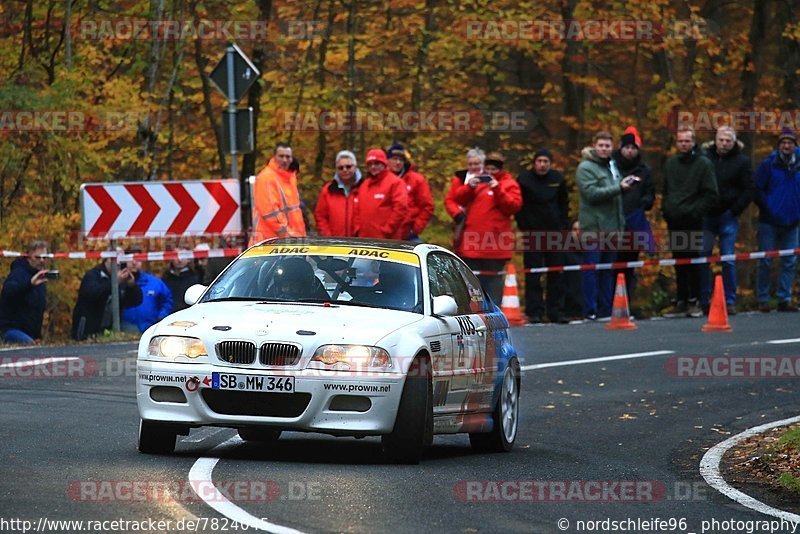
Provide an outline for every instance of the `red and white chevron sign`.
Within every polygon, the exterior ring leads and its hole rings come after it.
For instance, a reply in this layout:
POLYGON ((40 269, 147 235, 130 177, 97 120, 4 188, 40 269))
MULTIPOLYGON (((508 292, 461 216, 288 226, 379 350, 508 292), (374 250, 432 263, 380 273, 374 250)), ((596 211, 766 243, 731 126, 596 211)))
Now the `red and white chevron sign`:
POLYGON ((106 239, 132 237, 154 237, 211 234, 241 234, 240 197, 240 188, 237 180, 209 180, 207 181, 101 183, 82 184, 81 189, 82 230, 87 238, 106 239))

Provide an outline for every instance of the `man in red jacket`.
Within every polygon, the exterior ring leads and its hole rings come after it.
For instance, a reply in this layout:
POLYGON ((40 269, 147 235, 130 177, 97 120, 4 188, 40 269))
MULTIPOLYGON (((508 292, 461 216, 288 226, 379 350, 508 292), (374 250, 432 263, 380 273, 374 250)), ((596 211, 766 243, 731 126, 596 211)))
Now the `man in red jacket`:
POLYGON ((404 182, 387 168, 388 164, 385 151, 379 148, 375 148, 368 151, 366 159, 368 174, 359 187, 359 199, 356 217, 357 236, 362 237, 368 237, 394 239, 403 239, 403 224, 406 219, 407 205, 407 194, 404 182))
POLYGON ((427 179, 421 174, 415 171, 415 167, 410 160, 410 154, 401 144, 395 143, 386 151, 390 170, 405 182, 408 196, 408 212, 403 231, 403 239, 421 243, 419 236, 429 223, 434 211, 434 204, 427 179))
MULTIPOLYGON (((472 176, 454 190, 454 199, 460 205, 465 207, 467 212, 460 254, 471 270, 500 272, 511 258, 515 247, 516 241, 512 226, 512 216, 522 208, 522 197, 519 184, 504 168, 504 157, 496 152, 487 155, 484 164, 485 175, 472 176)), ((504 280, 502 275, 480 275, 479 279, 484 289, 497 305, 501 303, 504 280)))
POLYGON ((333 179, 325 185, 320 193, 315 210, 315 214, 317 229, 320 235, 325 236, 348 237, 357 235, 353 217, 358 204, 358 187, 362 180, 362 175, 357 166, 356 156, 352 152, 345 150, 338 153, 335 160, 336 171, 333 179))

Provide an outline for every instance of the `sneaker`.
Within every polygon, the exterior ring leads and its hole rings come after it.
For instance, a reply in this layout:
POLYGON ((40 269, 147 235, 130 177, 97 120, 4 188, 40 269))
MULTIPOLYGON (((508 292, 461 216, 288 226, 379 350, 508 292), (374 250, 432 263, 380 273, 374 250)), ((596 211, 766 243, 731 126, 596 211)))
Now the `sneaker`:
POLYGON ((610 316, 605 316, 597 318, 597 321, 600 322, 610 322, 611 320, 611 316, 609 315, 610 316))
POLYGON ((771 311, 771 307, 769 303, 767 302, 760 302, 758 306, 758 311, 764 313, 770 313, 771 311))
POLYGON ((527 316, 528 321, 533 324, 539 324, 543 322, 540 316, 536 315, 529 315, 531 316, 527 316))
POLYGON ((726 304, 727 315, 729 316, 733 316, 737 314, 736 306, 732 303, 727 303, 729 304, 726 304))
POLYGON ((597 316, 596 313, 590 313, 584 318, 587 320, 591 321, 595 321, 597 320, 597 316))
POLYGON ((689 304, 687 308, 686 315, 687 317, 698 318, 703 316, 703 312, 702 308, 698 305, 696 301, 689 304))
POLYGON ((800 311, 800 308, 792 304, 791 301, 783 301, 778 304, 777 310, 780 312, 796 312, 800 311))
POLYGON ((684 315, 687 313, 688 309, 687 303, 684 301, 677 301, 674 306, 667 311, 664 315, 666 317, 679 317, 684 315))

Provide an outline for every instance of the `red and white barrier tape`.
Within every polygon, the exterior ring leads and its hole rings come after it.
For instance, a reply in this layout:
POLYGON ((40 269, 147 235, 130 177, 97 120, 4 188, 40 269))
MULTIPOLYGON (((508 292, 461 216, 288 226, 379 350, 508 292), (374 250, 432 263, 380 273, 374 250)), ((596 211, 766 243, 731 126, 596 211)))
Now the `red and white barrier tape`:
MULTIPOLYGON (((238 256, 241 252, 241 248, 229 249, 190 250, 149 252, 126 254, 115 251, 97 251, 53 253, 43 254, 42 257, 58 259, 94 259, 117 258, 117 261, 164 261, 178 259, 194 259, 228 257, 238 256)), ((27 256, 27 254, 13 251, 0 250, 0 257, 20 257, 27 256)))
MULTIPOLYGON (((647 266, 670 266, 694 264, 707 264, 731 261, 743 261, 777 257, 792 256, 800 254, 800 249, 786 249, 782 250, 766 251, 691 258, 648 260, 637 261, 559 266, 543 267, 519 270, 520 273, 539 273, 573 271, 610 270, 614 269, 637 268, 647 266)), ((507 271, 491 271, 481 270, 472 272, 477 275, 505 275, 507 271)))

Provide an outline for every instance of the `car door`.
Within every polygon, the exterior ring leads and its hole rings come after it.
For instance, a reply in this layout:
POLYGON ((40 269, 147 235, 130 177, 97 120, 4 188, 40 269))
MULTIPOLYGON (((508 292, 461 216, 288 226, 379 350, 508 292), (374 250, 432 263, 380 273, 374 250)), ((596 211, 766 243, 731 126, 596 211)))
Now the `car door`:
POLYGON ((474 405, 474 390, 482 363, 482 347, 485 336, 485 324, 475 312, 469 290, 460 273, 457 260, 444 253, 433 253, 428 255, 427 263, 431 297, 446 295, 452 296, 457 304, 457 315, 450 317, 439 317, 442 324, 440 332, 441 352, 433 357, 434 377, 433 392, 434 414, 460 414, 474 405))

